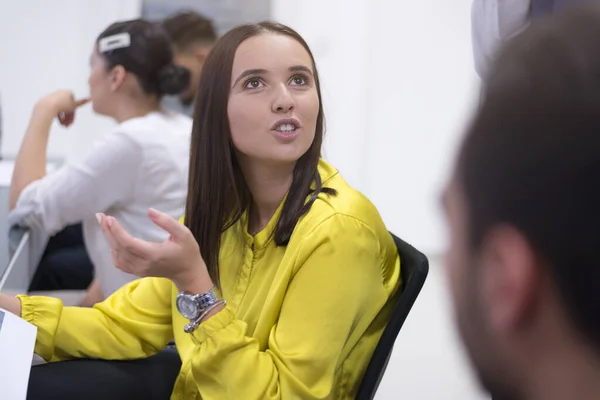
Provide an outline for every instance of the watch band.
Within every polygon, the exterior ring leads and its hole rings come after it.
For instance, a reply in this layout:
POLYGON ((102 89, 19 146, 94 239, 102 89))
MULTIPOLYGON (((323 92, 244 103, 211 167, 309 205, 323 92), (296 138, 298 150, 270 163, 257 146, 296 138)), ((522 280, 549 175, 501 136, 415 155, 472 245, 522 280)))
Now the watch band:
POLYGON ((197 303, 200 310, 203 310, 218 301, 218 298, 215 292, 215 288, 213 287, 207 292, 203 294, 194 295, 194 298, 197 303))
POLYGON ((205 309, 199 317, 184 326, 184 332, 186 333, 190 333, 194 331, 200 324, 205 317, 213 310, 220 305, 226 305, 226 301, 224 300, 219 300, 205 309))

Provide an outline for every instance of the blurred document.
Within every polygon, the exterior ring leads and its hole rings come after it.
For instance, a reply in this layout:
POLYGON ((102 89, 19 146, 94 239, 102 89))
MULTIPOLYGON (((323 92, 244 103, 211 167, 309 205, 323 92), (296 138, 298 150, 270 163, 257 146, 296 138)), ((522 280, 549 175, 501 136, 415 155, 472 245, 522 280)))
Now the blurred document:
POLYGON ((13 400, 25 400, 32 361, 37 329, 35 326, 0 308, 0 399, 13 400))

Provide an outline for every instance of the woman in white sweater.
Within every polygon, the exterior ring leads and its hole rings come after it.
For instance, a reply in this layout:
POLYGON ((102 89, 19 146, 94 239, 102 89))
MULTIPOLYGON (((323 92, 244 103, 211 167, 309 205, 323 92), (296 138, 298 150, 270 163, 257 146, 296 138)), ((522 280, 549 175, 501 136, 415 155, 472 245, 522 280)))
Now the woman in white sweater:
MULTIPOLYGON (((100 300, 135 278, 114 268, 109 249, 94 215, 101 210, 120 216, 120 220, 138 236, 151 241, 165 240, 164 233, 150 222, 146 215, 148 208, 157 208, 175 217, 183 215, 186 194, 190 136, 192 123, 189 117, 161 110, 160 103, 163 95, 180 93, 189 85, 189 72, 173 63, 173 55, 168 38, 160 26, 144 20, 133 20, 113 24, 100 34, 92 49, 89 81, 90 97, 77 100, 71 91, 59 90, 43 98, 35 105, 30 122, 17 157, 10 192, 10 225, 20 225, 52 235, 73 224, 82 223, 85 248, 93 265, 95 278, 85 303, 90 304, 100 300), (119 125, 93 145, 88 155, 78 162, 68 164, 55 173, 46 174, 46 150, 52 123, 56 116, 62 125, 69 126, 75 121, 76 109, 89 101, 96 113, 110 117, 119 125)), ((54 276, 69 273, 70 264, 58 265, 54 263, 51 271, 39 271, 54 276)))

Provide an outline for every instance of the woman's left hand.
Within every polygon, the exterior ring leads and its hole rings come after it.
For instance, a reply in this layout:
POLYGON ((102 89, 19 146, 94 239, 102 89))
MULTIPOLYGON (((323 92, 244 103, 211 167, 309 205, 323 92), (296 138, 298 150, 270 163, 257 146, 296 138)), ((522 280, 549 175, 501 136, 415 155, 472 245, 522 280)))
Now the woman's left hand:
POLYGON ((151 221, 171 235, 164 243, 153 243, 132 237, 118 222, 114 217, 97 214, 98 220, 105 236, 111 248, 111 253, 115 266, 125 272, 141 277, 163 277, 172 280, 179 289, 195 293, 205 293, 214 286, 207 272, 206 265, 200 253, 199 247, 193 235, 188 228, 168 215, 150 208, 148 215, 151 221))
POLYGON ((35 110, 42 108, 43 111, 48 111, 57 116, 60 124, 68 128, 74 122, 76 110, 90 101, 89 97, 80 99, 76 99, 73 92, 68 90, 58 90, 41 99, 37 104, 35 110))

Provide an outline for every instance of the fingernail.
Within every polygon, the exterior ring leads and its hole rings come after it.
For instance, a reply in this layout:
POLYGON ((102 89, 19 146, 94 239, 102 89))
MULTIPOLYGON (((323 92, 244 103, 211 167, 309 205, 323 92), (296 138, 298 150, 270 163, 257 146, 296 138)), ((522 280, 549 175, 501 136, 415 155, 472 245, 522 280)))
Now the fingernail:
POLYGON ((159 216, 159 214, 157 210, 153 208, 149 208, 149 210, 148 214, 151 218, 155 218, 159 216))
POLYGON ((95 215, 98 222, 100 225, 102 222, 102 217, 100 213, 96 213, 95 215))
POLYGON ((107 223, 109 227, 112 227, 113 221, 113 217, 108 217, 107 219, 107 223))

